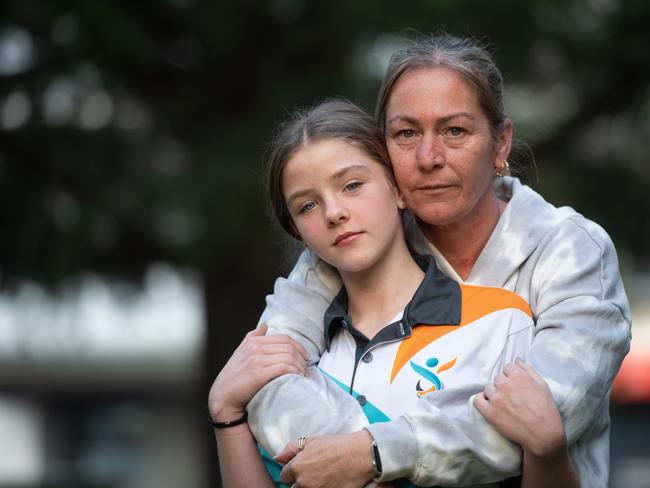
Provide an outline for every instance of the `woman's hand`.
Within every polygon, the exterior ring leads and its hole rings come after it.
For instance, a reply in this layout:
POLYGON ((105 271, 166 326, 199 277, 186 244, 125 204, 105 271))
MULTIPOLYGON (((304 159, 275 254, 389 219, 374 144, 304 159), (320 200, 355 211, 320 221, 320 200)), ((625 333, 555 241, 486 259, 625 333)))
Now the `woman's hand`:
POLYGON ((474 405, 487 421, 505 437, 522 446, 523 450, 539 457, 552 457, 557 453, 566 452, 566 439, 562 422, 559 413, 547 384, 531 366, 518 359, 513 363, 507 364, 502 372, 495 378, 494 383, 486 386, 483 393, 474 397, 474 405))
POLYGON ((298 452, 295 442, 288 444, 283 451, 276 456, 275 460, 281 463, 287 463, 281 473, 281 479, 288 487, 294 483, 301 488, 323 488, 327 487, 346 488, 362 488, 375 476, 372 461, 371 451, 372 437, 365 429, 351 434, 328 436, 320 436, 308 439, 303 451, 298 452))
POLYGON ((216 378, 209 393, 208 405, 212 418, 216 421, 224 421, 231 420, 241 417, 249 400, 270 380, 287 373, 307 374, 307 363, 308 357, 304 348, 296 341, 285 335, 265 336, 268 327, 263 323, 256 329, 248 333, 216 378))

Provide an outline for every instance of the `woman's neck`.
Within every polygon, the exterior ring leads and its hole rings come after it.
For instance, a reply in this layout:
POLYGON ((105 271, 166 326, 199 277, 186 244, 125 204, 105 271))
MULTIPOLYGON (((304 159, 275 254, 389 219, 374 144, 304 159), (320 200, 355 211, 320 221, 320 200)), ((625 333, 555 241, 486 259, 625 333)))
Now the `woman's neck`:
POLYGON ((341 273, 342 280, 347 292, 348 302, 348 313, 352 319, 354 326, 370 338, 386 326, 394 316, 404 309, 411 299, 424 277, 424 273, 414 260, 402 238, 385 256, 368 269, 357 273, 341 273))
POLYGON ((446 225, 423 225, 423 231, 428 240, 433 243, 463 280, 468 278, 474 265, 496 226, 507 203, 499 199, 493 191, 487 191, 482 202, 477 203, 474 211, 459 222, 446 225))

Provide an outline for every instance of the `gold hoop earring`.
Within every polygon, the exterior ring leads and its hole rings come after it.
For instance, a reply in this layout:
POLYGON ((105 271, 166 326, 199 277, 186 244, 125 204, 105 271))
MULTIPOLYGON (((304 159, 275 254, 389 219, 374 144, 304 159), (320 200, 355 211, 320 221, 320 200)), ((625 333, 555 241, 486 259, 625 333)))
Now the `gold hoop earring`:
POLYGON ((494 171, 497 177, 501 177, 510 176, 511 172, 510 171, 510 167, 508 162, 507 159, 504 159, 500 167, 497 168, 496 167, 494 171))

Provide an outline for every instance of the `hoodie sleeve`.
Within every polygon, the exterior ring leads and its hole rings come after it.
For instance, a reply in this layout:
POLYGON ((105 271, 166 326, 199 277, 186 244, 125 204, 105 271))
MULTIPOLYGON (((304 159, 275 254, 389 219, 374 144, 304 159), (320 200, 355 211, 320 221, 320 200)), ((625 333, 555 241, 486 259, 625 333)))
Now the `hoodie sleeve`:
MULTIPOLYGON (((569 446, 586 442, 602 434, 609 426, 608 401, 612 382, 629 348, 631 335, 631 314, 621 278, 615 249, 608 235, 598 225, 579 216, 561 222, 554 234, 541 244, 545 246, 536 265, 531 282, 531 297, 536 303, 535 309, 537 317, 536 334, 527 360, 548 383, 562 417, 569 446)), ((573 460, 581 473, 596 473, 599 467, 595 460, 586 455, 578 456, 572 453, 573 460)), ((601 486, 582 479, 584 486, 601 486)), ((608 457, 605 453, 600 453, 605 462, 608 457)))
POLYGON ((305 347, 310 357, 310 377, 293 374, 282 375, 265 385, 251 400, 247 406, 249 426, 260 446, 273 455, 277 454, 287 443, 302 435, 343 434, 361 430, 367 423, 367 419, 358 403, 338 386, 322 375, 316 366, 325 347, 324 341, 323 318, 327 308, 341 287, 341 281, 336 271, 320 260, 310 251, 304 251, 289 276, 275 281, 273 294, 266 297, 267 306, 260 319, 260 323, 265 322, 269 327, 267 334, 285 334, 291 336, 305 347))

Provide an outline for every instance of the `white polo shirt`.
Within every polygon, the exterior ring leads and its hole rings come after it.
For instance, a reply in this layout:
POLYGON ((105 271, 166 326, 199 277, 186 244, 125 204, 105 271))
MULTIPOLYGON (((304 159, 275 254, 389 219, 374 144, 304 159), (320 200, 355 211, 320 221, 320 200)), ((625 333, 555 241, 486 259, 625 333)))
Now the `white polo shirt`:
POLYGON ((391 420, 407 412, 411 413, 421 408, 424 402, 436 402, 437 398, 448 395, 469 397, 480 392, 503 368, 506 363, 525 357, 533 338, 534 326, 530 306, 519 296, 505 289, 458 284, 438 271, 431 255, 413 256, 426 274, 410 303, 394 320, 370 340, 356 328, 347 314, 347 296, 344 288, 331 304, 325 315, 325 338, 327 349, 320 359, 319 369, 356 398, 371 423, 391 420))

